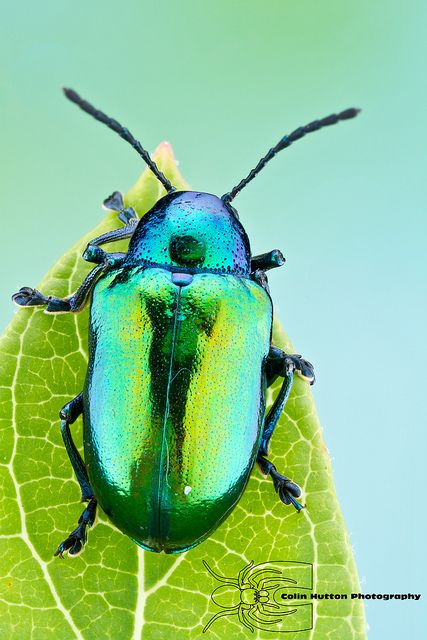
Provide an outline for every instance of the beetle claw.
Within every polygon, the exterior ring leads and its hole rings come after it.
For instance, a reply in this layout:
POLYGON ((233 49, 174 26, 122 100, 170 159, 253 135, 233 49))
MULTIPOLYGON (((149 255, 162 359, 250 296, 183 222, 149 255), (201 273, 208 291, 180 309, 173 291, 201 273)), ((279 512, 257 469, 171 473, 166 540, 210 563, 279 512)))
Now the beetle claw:
POLYGON ((59 556, 60 558, 64 558, 64 553, 68 551, 68 554, 71 556, 77 555, 81 550, 87 540, 86 529, 86 524, 82 522, 58 547, 54 554, 55 557, 59 556))
POLYGON ((103 201, 103 207, 108 210, 112 210, 118 212, 124 210, 124 202, 122 194, 118 191, 114 191, 112 194, 103 201))
POLYGON ((131 207, 125 208, 123 197, 121 193, 115 190, 112 195, 105 199, 103 203, 103 207, 108 210, 116 211, 119 215, 118 216, 119 220, 125 224, 134 223, 136 224, 139 220, 135 210, 131 207))
POLYGON ((311 385, 315 383, 315 378, 314 367, 309 361, 305 360, 302 356, 298 354, 292 355, 287 355, 285 359, 285 367, 287 371, 293 371, 297 372, 300 376, 307 380, 311 385))
POLYGON ((275 470, 271 469, 270 474, 272 477, 274 486, 282 502, 286 505, 292 504, 299 513, 304 507, 296 498, 299 498, 301 494, 301 490, 299 486, 287 477, 282 475, 275 470))
POLYGON ((91 496, 88 504, 79 519, 77 528, 60 544, 54 554, 56 556, 63 558, 63 554, 68 551, 69 556, 75 556, 80 552, 87 541, 87 526, 91 527, 94 522, 96 513, 97 501, 95 497, 91 496))
POLYGON ((12 301, 20 306, 34 306, 47 304, 50 301, 42 293, 35 289, 28 287, 22 287, 18 292, 12 295, 12 301))

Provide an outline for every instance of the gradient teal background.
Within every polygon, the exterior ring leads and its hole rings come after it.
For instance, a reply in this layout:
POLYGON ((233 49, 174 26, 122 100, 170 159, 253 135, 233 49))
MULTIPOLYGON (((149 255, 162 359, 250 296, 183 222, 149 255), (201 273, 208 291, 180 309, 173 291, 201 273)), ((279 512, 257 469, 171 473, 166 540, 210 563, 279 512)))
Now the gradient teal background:
MULTIPOLYGON (((164 138, 172 142, 183 173, 194 188, 220 194, 232 187, 283 134, 313 119, 350 106, 364 108, 358 119, 309 136, 276 158, 235 201, 256 253, 279 247, 287 256, 287 265, 270 276, 277 311, 298 350, 315 363, 318 377, 315 393, 335 471, 337 490, 352 539, 364 592, 425 592, 425 535, 426 381, 425 298, 426 196, 426 2, 283 0, 232 2, 169 1, 84 2, 42 1, 9 3, 2 11, 1 61, 2 183, 1 327, 13 314, 9 295, 23 285, 34 285, 70 244, 101 219, 100 201, 115 189, 127 190, 144 166, 136 154, 115 135, 82 114, 62 97, 60 87, 67 84, 126 124, 151 150, 164 138)), ((373 602, 366 607, 371 640, 421 638, 427 627, 424 600, 409 603, 373 602)))

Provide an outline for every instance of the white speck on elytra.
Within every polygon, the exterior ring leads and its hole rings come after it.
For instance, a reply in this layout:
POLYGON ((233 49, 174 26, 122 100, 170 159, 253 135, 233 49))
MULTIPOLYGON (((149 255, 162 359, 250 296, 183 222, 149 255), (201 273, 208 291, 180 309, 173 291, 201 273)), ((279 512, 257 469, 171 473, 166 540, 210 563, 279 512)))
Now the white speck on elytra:
POLYGON ((192 488, 190 486, 186 486, 184 489, 184 494, 187 495, 191 492, 192 488))

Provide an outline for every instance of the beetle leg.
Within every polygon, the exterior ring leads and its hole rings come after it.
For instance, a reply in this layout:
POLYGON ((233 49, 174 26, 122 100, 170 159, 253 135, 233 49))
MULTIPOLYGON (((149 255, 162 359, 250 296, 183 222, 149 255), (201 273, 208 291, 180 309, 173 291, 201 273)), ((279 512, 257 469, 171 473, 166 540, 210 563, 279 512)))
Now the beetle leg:
POLYGON ((313 366, 299 355, 288 355, 277 347, 271 346, 266 365, 267 383, 269 387, 279 375, 284 377, 283 383, 272 407, 266 417, 263 434, 259 451, 263 455, 268 455, 268 448, 269 442, 287 401, 292 387, 294 372, 298 373, 312 384, 315 380, 314 370, 313 366))
POLYGON ((303 507, 296 499, 301 495, 301 491, 297 485, 285 476, 279 474, 275 466, 267 459, 269 442, 287 401, 292 387, 294 372, 298 373, 313 385, 315 379, 313 366, 299 355, 288 355, 279 348, 271 346, 266 365, 267 382, 270 386, 280 374, 284 378, 281 388, 266 418, 261 442, 258 454, 257 461, 263 473, 271 476, 276 490, 279 494, 281 501, 288 505, 292 503, 299 512, 303 507))
POLYGON ((264 271, 281 266, 285 263, 285 259, 283 255, 280 250, 276 249, 266 253, 262 254, 251 258, 251 273, 252 273, 258 270, 262 270, 264 271))
POLYGON ((266 417, 264 427, 262 438, 259 450, 260 455, 268 455, 268 449, 270 440, 290 394, 293 382, 293 372, 291 369, 286 375, 278 395, 275 400, 266 417))
MULTIPOLYGON (((111 254, 107 253, 102 249, 101 250, 100 245, 129 238, 133 235, 139 218, 130 218, 128 224, 121 228, 113 230, 91 240, 88 244, 82 256, 87 261, 95 263, 102 263, 109 260, 111 254)), ((127 254, 112 254, 123 257, 127 254)))
POLYGON ((266 271, 281 266, 285 263, 285 259, 280 250, 276 249, 266 253, 251 257, 250 277, 266 291, 270 293, 266 271))
POLYGON ((291 480, 287 477, 279 473, 276 468, 275 465, 262 455, 258 453, 257 460, 262 472, 266 475, 270 475, 273 481, 274 486, 282 502, 287 505, 291 504, 299 511, 305 507, 295 499, 301 496, 301 489, 291 480))
POLYGON ((116 190, 111 196, 104 200, 103 205, 106 209, 118 212, 118 217, 125 225, 124 227, 110 231, 95 238, 89 242, 83 254, 83 258, 90 262, 101 263, 109 259, 109 255, 99 247, 103 244, 129 238, 132 236, 139 221, 136 211, 131 207, 125 208, 122 194, 116 190))
POLYGON ((12 299, 17 305, 26 307, 33 306, 46 306, 46 313, 79 312, 85 306, 97 278, 100 274, 110 268, 120 266, 126 255, 125 253, 106 253, 99 245, 132 237, 139 219, 133 208, 124 208, 123 198, 119 192, 115 192, 104 201, 104 207, 118 211, 120 220, 126 223, 124 227, 110 231, 95 238, 89 242, 83 254, 83 258, 87 261, 99 264, 87 276, 76 292, 68 298, 59 298, 55 296, 46 296, 37 290, 29 287, 22 287, 17 293, 13 294, 12 299))
POLYGON ((98 264, 87 276, 76 292, 68 298, 61 298, 54 296, 46 296, 36 289, 28 287, 23 287, 16 293, 12 295, 12 299, 17 305, 26 307, 35 306, 45 306, 48 313, 80 312, 87 302, 99 275, 111 268, 120 266, 126 256, 126 253, 106 253, 99 245, 131 237, 138 222, 138 217, 132 217, 132 213, 136 215, 134 211, 126 209, 124 213, 128 212, 128 223, 125 227, 108 232, 91 240, 82 255, 85 260, 98 264))
POLYGON ((291 355, 286 354, 282 349, 271 345, 266 364, 267 383, 269 387, 279 375, 285 377, 290 370, 297 372, 300 376, 304 378, 312 385, 315 381, 314 368, 312 364, 297 354, 291 355))
POLYGON ((87 534, 86 530, 88 526, 91 527, 94 522, 96 513, 97 501, 93 496, 90 500, 86 508, 83 512, 79 519, 77 528, 73 531, 70 534, 58 547, 54 554, 54 555, 63 558, 63 555, 67 550, 70 555, 75 555, 80 552, 82 548, 87 541, 87 534))
POLYGON ((92 526, 95 520, 97 501, 93 493, 87 473, 86 467, 76 447, 71 435, 70 426, 83 412, 83 394, 81 393, 64 406, 60 411, 61 423, 61 432, 67 453, 81 489, 81 500, 89 502, 79 519, 77 528, 68 536, 66 540, 59 545, 54 555, 62 557, 64 552, 68 551, 70 555, 74 555, 78 553, 86 542, 87 538, 86 529, 92 526))
POLYGON ((131 207, 126 208, 124 203, 123 196, 119 191, 115 191, 112 195, 106 198, 103 203, 103 207, 108 210, 112 210, 118 213, 118 217, 124 224, 128 224, 132 219, 136 219, 138 222, 138 217, 136 211, 131 207))
POLYGON ((86 467, 76 447, 71 434, 70 427, 83 412, 83 394, 81 393, 68 403, 60 410, 61 426, 61 433, 67 453, 81 489, 81 500, 84 501, 91 499, 94 495, 88 477, 86 467))
POLYGON ((54 296, 46 296, 36 289, 28 287, 22 287, 17 293, 13 294, 12 299, 17 305, 25 307, 36 306, 46 306, 45 313, 53 313, 78 312, 82 310, 88 301, 90 294, 100 275, 117 264, 120 258, 115 258, 120 254, 110 254, 109 260, 95 267, 86 277, 75 293, 70 296, 65 298, 61 298, 54 296))

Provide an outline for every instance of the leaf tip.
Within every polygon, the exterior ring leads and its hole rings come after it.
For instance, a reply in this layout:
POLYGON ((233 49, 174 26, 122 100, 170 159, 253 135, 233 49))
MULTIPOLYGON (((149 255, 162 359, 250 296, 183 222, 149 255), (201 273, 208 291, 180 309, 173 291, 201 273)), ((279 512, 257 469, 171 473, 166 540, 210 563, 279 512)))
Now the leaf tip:
POLYGON ((170 142, 166 141, 162 141, 157 147, 154 152, 152 157, 155 161, 159 160, 168 161, 172 161, 175 165, 177 162, 174 152, 173 148, 170 142))

